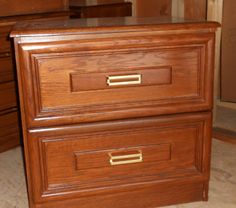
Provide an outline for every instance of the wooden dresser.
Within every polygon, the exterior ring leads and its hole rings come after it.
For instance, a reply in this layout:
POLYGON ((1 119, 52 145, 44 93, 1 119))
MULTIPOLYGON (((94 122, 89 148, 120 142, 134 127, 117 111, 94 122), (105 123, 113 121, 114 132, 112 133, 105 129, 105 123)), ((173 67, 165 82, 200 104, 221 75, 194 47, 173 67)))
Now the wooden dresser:
POLYGON ((51 21, 46 24, 38 23, 22 23, 15 27, 11 35, 14 39, 16 53, 17 69, 23 127, 30 208, 109 208, 150 208, 160 206, 208 199, 208 191, 210 164, 211 140, 212 95, 215 31, 219 24, 212 22, 185 22, 174 19, 136 18, 91 19, 60 21, 51 21))
POLYGON ((88 3, 86 4, 80 1, 76 1, 76 3, 71 2, 70 9, 74 14, 72 17, 73 18, 88 18, 111 17, 117 17, 132 16, 132 3, 130 2, 125 2, 113 3, 113 1, 109 1, 109 3, 104 3, 100 4, 98 3, 94 4, 88 3))
POLYGON ((14 58, 12 52, 12 48, 9 36, 9 34, 13 26, 16 22, 37 19, 41 21, 46 21, 52 19, 68 19, 69 15, 68 8, 68 3, 64 0, 54 0, 53 2, 46 0, 42 0, 38 1, 34 0, 9 0, 5 1, 1 1, 0 4, 0 152, 4 151, 16 146, 20 143, 19 133, 18 114, 18 106, 17 101, 16 88, 15 67, 13 63, 14 58))

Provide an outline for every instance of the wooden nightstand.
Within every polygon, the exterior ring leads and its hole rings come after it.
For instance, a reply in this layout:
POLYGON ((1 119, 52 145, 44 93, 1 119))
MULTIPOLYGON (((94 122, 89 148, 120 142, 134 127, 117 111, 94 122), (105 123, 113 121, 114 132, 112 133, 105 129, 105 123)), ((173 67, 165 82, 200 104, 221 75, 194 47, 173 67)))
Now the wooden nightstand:
POLYGON ((27 174, 30 204, 32 208, 89 208, 93 207, 102 208, 148 208, 165 205, 202 200, 207 200, 210 168, 213 65, 214 61, 214 46, 215 30, 219 24, 212 22, 185 22, 174 19, 160 20, 153 18, 111 18, 107 19, 51 21, 46 24, 38 23, 22 23, 16 26, 11 36, 14 37, 24 137, 27 174))

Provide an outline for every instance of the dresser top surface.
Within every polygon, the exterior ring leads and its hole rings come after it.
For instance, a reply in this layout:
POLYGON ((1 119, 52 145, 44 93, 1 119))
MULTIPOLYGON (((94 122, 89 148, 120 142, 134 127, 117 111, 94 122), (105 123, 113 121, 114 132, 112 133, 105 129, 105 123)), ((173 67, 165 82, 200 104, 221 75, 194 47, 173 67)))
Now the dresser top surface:
POLYGON ((11 37, 29 36, 48 35, 58 35, 73 34, 96 33, 101 33, 110 32, 114 33, 119 32, 123 32, 159 30, 161 31, 170 30, 184 30, 193 29, 197 30, 206 29, 211 29, 215 30, 219 25, 218 23, 205 21, 188 20, 173 18, 146 18, 124 17, 119 17, 117 18, 100 18, 80 19, 58 20, 52 20, 45 22, 40 21, 22 22, 16 24, 11 34, 11 37))

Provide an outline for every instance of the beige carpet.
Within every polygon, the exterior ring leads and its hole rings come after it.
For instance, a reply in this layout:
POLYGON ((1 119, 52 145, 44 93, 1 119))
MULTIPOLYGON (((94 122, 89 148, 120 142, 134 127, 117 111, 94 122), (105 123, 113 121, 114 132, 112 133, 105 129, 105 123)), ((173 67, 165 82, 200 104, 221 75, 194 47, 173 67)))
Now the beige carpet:
POLYGON ((217 127, 229 130, 235 132, 236 132, 236 109, 223 107, 224 106, 217 106, 216 109, 216 118, 214 126, 217 127))
MULTIPOLYGON (((170 206, 167 208, 236 208, 236 145, 220 142, 222 141, 213 140, 212 167, 210 187, 209 200, 208 202, 200 202, 182 205, 170 206)), ((26 189, 23 166, 22 160, 21 149, 17 148, 0 154, 0 208, 28 208, 27 200, 26 189)))

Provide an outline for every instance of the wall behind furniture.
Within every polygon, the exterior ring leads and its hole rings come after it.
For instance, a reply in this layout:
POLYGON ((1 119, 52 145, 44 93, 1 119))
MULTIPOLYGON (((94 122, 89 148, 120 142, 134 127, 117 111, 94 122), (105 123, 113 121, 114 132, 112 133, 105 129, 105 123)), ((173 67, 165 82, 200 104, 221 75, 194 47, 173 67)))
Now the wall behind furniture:
POLYGON ((223 9, 222 28, 222 41, 221 74, 221 100, 223 101, 236 103, 236 95, 235 91, 236 87, 236 53, 236 1, 234 0, 226 0, 228 1, 224 1, 223 9))

